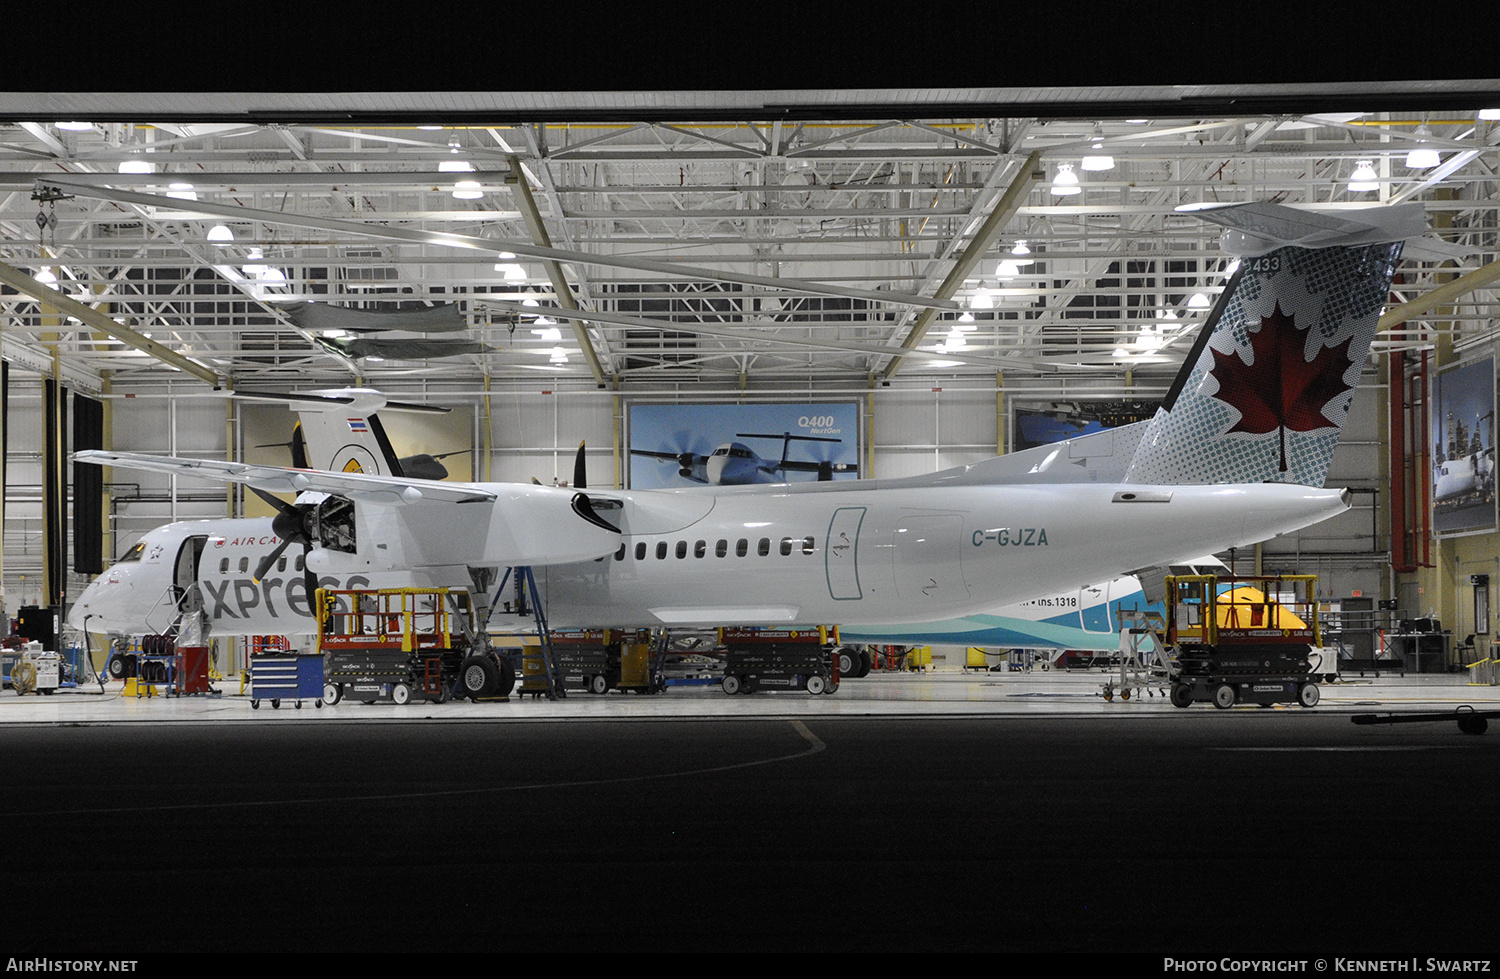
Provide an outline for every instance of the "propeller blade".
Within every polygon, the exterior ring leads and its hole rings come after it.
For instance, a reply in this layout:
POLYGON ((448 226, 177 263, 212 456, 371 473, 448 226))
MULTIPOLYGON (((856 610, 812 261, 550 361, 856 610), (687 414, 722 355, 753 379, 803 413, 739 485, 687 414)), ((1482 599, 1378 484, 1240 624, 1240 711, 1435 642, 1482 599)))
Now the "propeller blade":
POLYGON ((572 486, 577 489, 586 489, 585 442, 580 442, 575 458, 572 486))
POLYGON ((307 556, 309 548, 304 544, 304 584, 306 592, 308 605, 316 618, 318 613, 315 606, 317 590, 319 586, 319 582, 317 574, 307 566, 307 556))
POLYGON ((263 490, 251 485, 246 484, 247 488, 278 511, 278 513, 296 512, 295 507, 291 504, 263 490))
POLYGON ((253 574, 253 579, 258 585, 261 581, 290 542, 288 539, 283 538, 268 556, 258 565, 253 574))

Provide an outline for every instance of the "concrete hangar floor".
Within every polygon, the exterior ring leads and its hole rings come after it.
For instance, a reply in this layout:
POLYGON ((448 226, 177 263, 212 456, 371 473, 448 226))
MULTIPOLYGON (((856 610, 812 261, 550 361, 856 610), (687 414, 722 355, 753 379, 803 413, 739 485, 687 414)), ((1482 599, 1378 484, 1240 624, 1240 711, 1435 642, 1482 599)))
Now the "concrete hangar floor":
POLYGON ((1172 708, 1161 695, 1104 702, 1101 673, 962 674, 941 672, 846 679, 833 697, 781 692, 729 698, 716 688, 674 688, 659 696, 572 694, 564 701, 252 708, 247 697, 131 699, 118 694, 0 695, 0 729, 8 761, 0 814, 10 831, 0 882, 8 907, 38 909, 0 939, 6 955, 116 957, 173 952, 884 951, 1121 952, 1182 957, 1475 957, 1500 944, 1476 919, 1500 868, 1487 829, 1500 805, 1500 731, 1466 737, 1451 723, 1355 726, 1355 713, 1497 709, 1500 688, 1469 686, 1464 675, 1346 680, 1325 685, 1318 707, 1172 708))

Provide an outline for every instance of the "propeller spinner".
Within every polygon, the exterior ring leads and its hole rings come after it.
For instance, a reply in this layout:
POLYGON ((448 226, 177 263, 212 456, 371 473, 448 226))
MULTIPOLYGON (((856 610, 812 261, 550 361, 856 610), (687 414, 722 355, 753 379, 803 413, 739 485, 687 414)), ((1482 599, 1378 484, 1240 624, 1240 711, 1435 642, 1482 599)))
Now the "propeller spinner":
POLYGON ((318 585, 317 575, 307 565, 307 556, 312 546, 310 523, 315 505, 310 504, 298 505, 290 504, 267 492, 251 486, 251 490, 278 510, 272 521, 272 530, 281 541, 261 562, 254 571, 253 578, 258 583, 263 579, 288 545, 295 542, 302 545, 304 581, 309 606, 313 601, 318 585))

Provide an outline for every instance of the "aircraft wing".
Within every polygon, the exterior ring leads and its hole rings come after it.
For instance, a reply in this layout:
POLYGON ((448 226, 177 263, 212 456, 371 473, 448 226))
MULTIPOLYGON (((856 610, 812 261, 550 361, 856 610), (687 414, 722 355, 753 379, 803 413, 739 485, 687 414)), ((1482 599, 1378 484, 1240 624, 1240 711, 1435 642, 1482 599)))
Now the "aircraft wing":
POLYGON ((449 503, 488 502, 496 499, 496 493, 479 487, 356 473, 337 473, 213 460, 192 459, 100 450, 87 450, 75 453, 73 458, 78 462, 145 470, 221 482, 240 483, 272 493, 324 492, 372 503, 411 504, 424 500, 449 503))
MULTIPOLYGON (((592 560, 614 552, 620 541, 620 528, 609 519, 617 507, 605 500, 598 506, 584 493, 576 490, 514 484, 463 484, 357 473, 341 473, 87 449, 73 454, 75 462, 138 469, 244 485, 270 493, 321 493, 373 505, 385 540, 396 540, 398 526, 408 530, 400 551, 381 549, 381 558, 409 567, 456 565, 487 566, 543 565, 592 560), (477 508, 456 512, 446 504, 478 504, 477 508)), ((300 510, 315 505, 299 503, 287 508, 300 510)))
MULTIPOLYGON (((788 460, 784 462, 775 463, 769 468, 787 471, 818 473, 825 464, 817 462, 788 460)), ((857 464, 847 463, 831 463, 830 472, 848 472, 857 471, 857 464)))
MULTIPOLYGON (((649 457, 664 461, 679 461, 686 453, 637 449, 629 449, 630 454, 649 457)), ((692 458, 696 464, 702 464, 708 457, 692 454, 692 458)))
POLYGON ((672 452, 637 449, 630 449, 630 454, 656 459, 660 462, 674 462, 679 468, 678 475, 682 478, 699 483, 707 483, 707 478, 698 475, 706 464, 708 457, 692 453, 676 453, 672 452), (686 455, 691 457, 691 466, 683 466, 683 460, 686 455), (682 473, 684 469, 688 470, 687 474, 682 473))

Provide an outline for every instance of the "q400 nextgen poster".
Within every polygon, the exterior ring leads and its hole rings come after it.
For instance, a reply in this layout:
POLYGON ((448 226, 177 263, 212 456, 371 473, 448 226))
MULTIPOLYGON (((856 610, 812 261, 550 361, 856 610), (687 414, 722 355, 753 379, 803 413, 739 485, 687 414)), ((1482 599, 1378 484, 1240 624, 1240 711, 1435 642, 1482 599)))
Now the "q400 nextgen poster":
POLYGON ((858 431, 858 406, 854 403, 815 404, 685 405, 652 403, 628 407, 628 486, 640 489, 858 478, 858 431))

